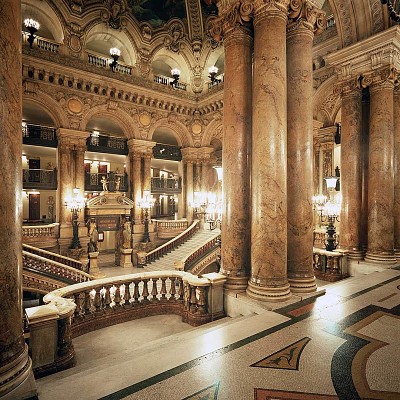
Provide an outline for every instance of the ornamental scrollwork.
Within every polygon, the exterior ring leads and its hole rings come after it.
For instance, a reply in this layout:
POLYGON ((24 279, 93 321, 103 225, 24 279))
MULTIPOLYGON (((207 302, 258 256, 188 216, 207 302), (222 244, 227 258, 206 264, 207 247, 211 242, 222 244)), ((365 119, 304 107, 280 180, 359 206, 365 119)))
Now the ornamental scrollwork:
POLYGON ((327 21, 325 13, 308 0, 290 0, 288 12, 288 29, 289 31, 293 29, 300 24, 312 30, 315 34, 323 32, 326 28, 327 21))

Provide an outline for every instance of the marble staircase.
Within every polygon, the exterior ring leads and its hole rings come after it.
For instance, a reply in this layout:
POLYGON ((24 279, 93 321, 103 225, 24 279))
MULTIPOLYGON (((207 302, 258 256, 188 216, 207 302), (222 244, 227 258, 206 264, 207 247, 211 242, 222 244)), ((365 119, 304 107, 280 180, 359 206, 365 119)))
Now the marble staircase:
POLYGON ((175 269, 174 265, 176 261, 180 261, 183 260, 194 252, 195 250, 203 245, 220 234, 220 230, 215 230, 212 231, 208 230, 200 230, 194 234, 191 238, 181 245, 169 253, 158 259, 144 266, 144 271, 148 272, 152 271, 169 270, 173 270, 175 269))

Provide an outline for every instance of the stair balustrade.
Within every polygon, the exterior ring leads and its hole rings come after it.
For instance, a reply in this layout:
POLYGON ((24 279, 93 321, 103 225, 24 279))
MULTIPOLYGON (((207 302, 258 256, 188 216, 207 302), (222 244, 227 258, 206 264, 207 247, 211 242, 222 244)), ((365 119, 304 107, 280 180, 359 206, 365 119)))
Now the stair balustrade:
POLYGON ((349 276, 348 272, 347 257, 347 252, 338 250, 332 251, 327 251, 322 249, 314 248, 313 253, 313 266, 315 277, 319 279, 333 282, 340 280, 349 276))
POLYGON ((221 235, 218 235, 210 240, 206 243, 197 249, 190 255, 186 259, 182 260, 184 267, 184 271, 190 272, 195 275, 198 275, 205 268, 212 263, 220 260, 220 251, 221 235))

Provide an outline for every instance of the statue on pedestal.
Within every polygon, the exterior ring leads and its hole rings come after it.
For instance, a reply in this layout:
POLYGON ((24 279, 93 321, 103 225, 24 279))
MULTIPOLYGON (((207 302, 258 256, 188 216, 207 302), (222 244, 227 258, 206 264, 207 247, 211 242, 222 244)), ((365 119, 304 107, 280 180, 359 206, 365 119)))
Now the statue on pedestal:
POLYGON ((98 233, 97 226, 96 222, 94 218, 91 218, 88 222, 88 237, 89 235, 88 252, 90 253, 97 252, 98 250, 98 233))

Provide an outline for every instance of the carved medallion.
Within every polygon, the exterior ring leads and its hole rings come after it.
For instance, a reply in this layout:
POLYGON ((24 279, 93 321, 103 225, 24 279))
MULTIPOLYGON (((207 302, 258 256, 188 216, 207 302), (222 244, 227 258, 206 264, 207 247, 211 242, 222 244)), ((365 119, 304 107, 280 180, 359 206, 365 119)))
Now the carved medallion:
POLYGON ((200 134, 202 131, 202 127, 200 123, 195 123, 191 126, 192 132, 192 133, 196 134, 200 134))
POLYGON ((144 126, 149 126, 151 122, 151 116, 147 113, 143 112, 145 113, 141 113, 139 117, 139 122, 144 126))
POLYGON ((81 113, 83 109, 83 105, 80 100, 79 100, 75 98, 70 98, 67 103, 68 109, 70 111, 73 113, 77 114, 81 113))

